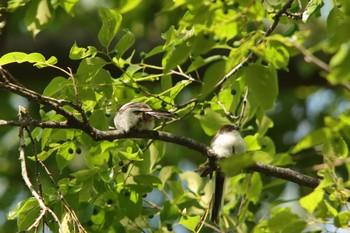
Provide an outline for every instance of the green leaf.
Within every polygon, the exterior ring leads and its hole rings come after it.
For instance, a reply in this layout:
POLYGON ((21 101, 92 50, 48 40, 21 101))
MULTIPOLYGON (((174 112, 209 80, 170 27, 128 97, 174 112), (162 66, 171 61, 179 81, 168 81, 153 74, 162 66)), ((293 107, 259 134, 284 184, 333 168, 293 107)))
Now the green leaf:
POLYGON ((268 129, 273 127, 274 125, 274 123, 268 116, 264 115, 262 119, 257 122, 259 128, 258 129, 258 133, 261 135, 265 135, 267 133, 268 129))
POLYGON ((185 192, 181 181, 176 181, 168 180, 166 184, 167 185, 169 186, 172 194, 174 198, 174 200, 175 200, 179 199, 183 197, 185 192))
POLYGON ((162 224, 173 224, 173 220, 174 222, 179 216, 179 209, 174 204, 169 201, 167 201, 163 203, 163 208, 160 214, 160 217, 162 224))
POLYGON ((105 8, 100 8, 99 13, 100 17, 102 20, 102 26, 98 34, 98 38, 101 44, 106 48, 108 48, 111 42, 114 38, 116 35, 118 31, 122 21, 122 17, 118 12, 118 11, 105 8))
POLYGON ((49 1, 45 0, 32 0, 27 11, 26 12, 24 19, 25 25, 26 23, 27 30, 31 32, 34 38, 42 29, 43 29, 47 26, 52 17, 51 10, 50 11, 49 1))
POLYGON ((127 147, 127 150, 125 151, 119 151, 126 159, 138 161, 142 161, 142 158, 140 158, 140 151, 138 150, 135 152, 134 153, 132 147, 127 147))
POLYGON ((314 131, 313 131, 307 135, 292 149, 291 153, 294 154, 299 152, 305 149, 310 148, 314 146, 322 144, 328 138, 330 138, 332 133, 330 129, 328 128, 321 128, 314 131))
POLYGON ((286 48, 281 44, 277 42, 271 41, 265 49, 263 54, 268 63, 272 65, 274 68, 278 69, 287 68, 289 61, 289 54, 286 48))
POLYGON ((261 144, 260 146, 259 139, 260 135, 258 134, 254 134, 256 135, 249 135, 244 138, 244 139, 246 143, 247 151, 254 151, 262 149, 261 148, 261 144))
POLYGON ((123 14, 130 11, 139 6, 142 1, 140 0, 119 0, 117 3, 118 5, 116 9, 117 10, 122 14, 123 14))
POLYGON ((256 162, 260 162, 269 163, 272 159, 271 155, 265 152, 261 151, 256 151, 254 152, 250 152, 243 154, 236 154, 227 158, 221 159, 219 162, 221 167, 225 174, 225 175, 230 176, 228 177, 234 176, 240 173, 246 168, 250 166, 256 162))
POLYGON ((349 227, 349 225, 348 225, 350 221, 350 212, 342 212, 338 214, 334 219, 334 225, 339 228, 343 228, 348 229, 349 227))
POLYGON ((151 175, 137 175, 133 177, 134 181, 139 185, 144 185, 159 188, 162 183, 160 179, 158 177, 151 175))
POLYGON ((10 0, 8 2, 7 0, 7 4, 5 9, 6 10, 10 12, 13 12, 14 11, 18 8, 26 5, 30 0, 10 0))
POLYGON ((77 60, 92 56, 93 58, 97 53, 97 49, 93 46, 88 46, 87 48, 79 47, 75 42, 71 48, 70 50, 69 57, 69 58, 73 60, 77 60))
POLYGON ((126 51, 133 45, 135 41, 135 37, 133 33, 131 31, 127 30, 125 30, 125 34, 122 37, 117 43, 114 49, 116 53, 116 57, 119 58, 121 58, 126 51))
POLYGON ((349 152, 347 144, 343 137, 338 134, 333 134, 332 143, 333 148, 336 155, 340 158, 346 158, 348 156, 349 152))
POLYGON ((347 43, 342 45, 339 50, 332 58, 330 62, 330 67, 332 71, 328 74, 327 78, 332 84, 345 83, 349 81, 350 79, 350 66, 347 64, 350 64, 350 42, 347 43))
POLYGON ((109 152, 99 152, 93 151, 91 152, 85 156, 86 162, 89 167, 92 168, 97 166, 98 167, 104 166, 107 164, 110 157, 110 156, 109 152))
POLYGON ((307 5, 306 9, 303 11, 302 20, 305 24, 309 18, 315 13, 320 14, 320 12, 319 12, 322 6, 324 5, 323 0, 311 0, 307 5))
MULTIPOLYGON (((81 83, 86 84, 84 83, 89 83, 92 78, 106 65, 107 65, 107 62, 101 58, 99 57, 89 57, 82 60, 75 75, 75 76, 77 83, 81 83)), ((91 89, 90 86, 89 89, 91 89)))
POLYGON ((303 226, 301 231, 294 231, 293 229, 293 232, 302 232, 302 231, 306 226, 306 224, 301 221, 299 216, 291 212, 292 211, 288 208, 278 208, 274 210, 271 216, 271 217, 268 221, 267 227, 268 225, 270 232, 279 232, 288 233, 292 231, 288 231, 286 230, 290 230, 303 223, 302 226, 303 226))
POLYGON ((190 46, 185 43, 169 48, 166 54, 164 56, 162 60, 162 66, 166 67, 164 72, 168 72, 170 70, 183 63, 188 59, 190 51, 190 46))
POLYGON ((137 218, 141 214, 142 204, 142 200, 137 192, 136 192, 132 190, 128 190, 122 189, 118 194, 118 198, 119 204, 122 210, 125 212, 126 216, 133 220, 137 218))
POLYGON ((300 202, 300 204, 304 209, 308 211, 308 213, 312 214, 318 206, 319 204, 323 199, 324 195, 324 191, 320 188, 318 189, 316 189, 311 193, 301 198, 299 202, 300 202))
POLYGON ((173 174, 179 172, 178 168, 174 166, 166 166, 162 168, 159 173, 159 177, 162 183, 163 188, 167 182, 171 177, 173 174))
POLYGON ((187 80, 182 80, 178 82, 171 88, 170 87, 170 91, 169 95, 173 101, 176 97, 177 97, 186 86, 192 83, 191 81, 187 80))
POLYGON ((210 65, 205 71, 203 79, 203 85, 201 91, 201 97, 204 99, 207 95, 208 94, 212 92, 215 86, 222 78, 225 74, 225 70, 226 62, 224 61, 219 61, 210 65))
POLYGON ((129 65, 131 66, 127 66, 129 67, 127 68, 125 73, 130 77, 133 77, 135 73, 141 69, 143 69, 143 67, 138 65, 129 65))
POLYGON ((186 172, 182 173, 179 175, 181 179, 182 180, 187 182, 188 189, 194 193, 198 193, 201 190, 203 179, 198 175, 199 174, 191 171, 186 172))
POLYGON ((80 1, 78 0, 59 0, 59 4, 65 11, 67 13, 71 15, 73 15, 73 9, 75 5, 80 1))
POLYGON ((95 93, 100 93, 104 98, 111 99, 112 97, 113 92, 112 81, 112 77, 108 70, 102 69, 101 69, 91 78, 90 83, 91 84, 95 87, 94 88, 95 93))
POLYGON ((277 74, 275 69, 271 67, 267 67, 257 64, 253 64, 245 68, 243 74, 243 78, 248 85, 249 91, 248 100, 251 99, 250 103, 252 102, 256 103, 260 106, 265 110, 269 110, 273 107, 277 97, 278 91, 277 74))
POLYGON ((59 170, 62 172, 62 171, 69 163, 74 157, 76 148, 75 149, 75 144, 72 142, 64 142, 59 148, 56 155, 56 159, 59 170))
POLYGON ((37 201, 34 197, 31 197, 24 201, 17 203, 17 204, 7 215, 8 220, 13 220, 17 218, 17 226, 19 231, 24 231, 26 230, 34 223, 40 212, 40 208, 37 201))
MULTIPOLYGON (((327 31, 329 35, 331 48, 336 51, 338 50, 339 46, 340 46, 348 41, 348 36, 347 29, 349 28, 350 22, 350 18, 346 16, 348 15, 342 11, 343 10, 336 5, 335 5, 331 11, 329 12, 327 20, 327 31)), ((345 6, 344 2, 342 5, 345 6)))
POLYGON ((263 188, 263 184, 261 179, 261 175, 260 174, 255 172, 252 176, 251 179, 249 188, 247 192, 247 199, 251 201, 252 203, 257 204, 260 199, 260 195, 263 188))
POLYGON ((335 217, 338 213, 336 209, 331 205, 329 203, 327 200, 322 200, 317 207, 315 211, 315 216, 320 219, 323 220, 324 220, 335 217))
POLYGON ((205 58, 200 57, 202 56, 197 56, 193 62, 192 60, 192 62, 188 68, 186 72, 187 73, 193 72, 194 71, 201 67, 210 63, 213 62, 223 59, 223 56, 219 55, 216 55, 205 58))
POLYGON ((193 231, 194 232, 197 225, 201 217, 199 215, 197 216, 181 216, 179 223, 181 224, 191 231, 193 231))
POLYGON ((50 83, 48 84, 43 92, 44 97, 45 96, 57 98, 62 98, 63 96, 66 97, 65 95, 65 91, 73 84, 65 78, 63 77, 57 77, 53 79, 52 79, 50 83))
POLYGON ((230 122, 228 119, 221 114, 218 113, 214 111, 210 108, 207 108, 204 110, 204 114, 198 114, 194 116, 199 120, 199 124, 200 123, 202 128, 207 135, 211 136, 215 134, 219 128, 226 124, 229 124, 230 122))
POLYGON ((57 63, 57 58, 56 58, 52 56, 47 60, 45 58, 42 54, 38 53, 32 53, 28 54, 21 52, 11 52, 4 55, 0 58, 0 64, 1 66, 12 63, 24 63, 22 62, 34 63, 34 66, 41 68, 53 65, 57 63))
POLYGON ((165 49, 164 51, 163 46, 159 45, 161 46, 157 46, 152 49, 152 50, 147 53, 146 52, 145 58, 148 58, 163 52, 165 52, 165 49))

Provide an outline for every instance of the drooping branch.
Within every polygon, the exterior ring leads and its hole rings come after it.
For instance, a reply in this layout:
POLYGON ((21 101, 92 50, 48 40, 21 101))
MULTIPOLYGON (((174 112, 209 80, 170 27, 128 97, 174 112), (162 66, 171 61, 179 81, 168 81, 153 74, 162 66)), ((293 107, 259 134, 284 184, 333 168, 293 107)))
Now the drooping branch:
MULTIPOLYGON (((39 205, 40 209, 40 213, 39 215, 34 222, 28 229, 29 231, 34 228, 38 228, 40 221, 45 217, 46 213, 50 213, 54 219, 58 224, 59 228, 59 232, 64 232, 62 225, 59 219, 52 209, 46 206, 42 197, 35 189, 32 183, 29 178, 28 174, 27 169, 25 154, 25 148, 26 148, 24 140, 24 129, 28 126, 22 125, 19 130, 20 148, 19 158, 21 165, 22 177, 33 196, 37 201, 39 205)), ((21 114, 20 117, 22 117, 21 114)))

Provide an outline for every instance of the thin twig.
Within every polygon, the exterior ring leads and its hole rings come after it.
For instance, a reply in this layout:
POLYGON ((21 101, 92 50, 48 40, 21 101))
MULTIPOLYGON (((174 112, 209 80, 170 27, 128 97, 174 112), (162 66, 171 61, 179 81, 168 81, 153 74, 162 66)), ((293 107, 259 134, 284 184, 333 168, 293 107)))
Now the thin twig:
POLYGON ((308 63, 312 64, 324 71, 328 73, 332 72, 331 71, 331 70, 328 64, 327 64, 315 56, 309 51, 302 46, 303 45, 298 44, 295 40, 291 39, 290 41, 297 50, 304 56, 304 60, 308 63))
MULTIPOLYGON (((43 198, 37 192, 29 179, 27 169, 25 157, 25 147, 26 149, 24 138, 24 130, 25 126, 21 126, 19 130, 20 150, 20 154, 19 159, 21 163, 21 165, 22 177, 33 196, 37 201, 40 207, 41 211, 40 215, 38 217, 34 222, 28 229, 29 232, 32 228, 37 228, 44 215, 48 212, 53 216, 54 220, 58 223, 59 231, 59 232, 64 233, 61 223, 59 219, 55 213, 48 207, 44 204, 43 198)), ((20 115, 20 118, 25 116, 24 115, 20 115)), ((22 113, 20 112, 20 114, 24 114, 22 113)))
POLYGON ((246 90, 243 100, 241 112, 239 118, 238 125, 239 129, 241 127, 244 116, 247 103, 248 99, 248 93, 249 91, 247 86, 246 90))

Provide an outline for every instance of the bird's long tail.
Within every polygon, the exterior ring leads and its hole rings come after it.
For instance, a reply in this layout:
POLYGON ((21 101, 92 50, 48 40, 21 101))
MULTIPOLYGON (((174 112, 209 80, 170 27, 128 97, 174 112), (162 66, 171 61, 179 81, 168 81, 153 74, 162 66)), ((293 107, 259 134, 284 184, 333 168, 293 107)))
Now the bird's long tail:
POLYGON ((219 222, 219 215, 221 207, 223 200, 224 189, 225 179, 223 172, 219 171, 218 171, 215 178, 215 184, 214 191, 212 199, 212 204, 210 220, 213 222, 218 224, 219 222))

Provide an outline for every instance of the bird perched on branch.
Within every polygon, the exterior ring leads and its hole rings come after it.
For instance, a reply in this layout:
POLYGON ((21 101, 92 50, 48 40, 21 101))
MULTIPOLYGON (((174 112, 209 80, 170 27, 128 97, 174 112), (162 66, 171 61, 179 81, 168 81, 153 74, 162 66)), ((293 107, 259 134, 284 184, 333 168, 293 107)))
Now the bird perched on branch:
MULTIPOLYGON (((235 154, 246 153, 246 146, 245 142, 241 136, 239 132, 239 128, 235 125, 231 124, 232 125, 226 125, 219 129, 213 138, 211 143, 211 147, 219 159, 231 156, 235 154)), ((213 194, 211 212, 210 220, 215 223, 219 223, 219 215, 222 203, 223 203, 223 198, 225 182, 225 176, 219 167, 216 171, 214 192, 213 194)))
POLYGON ((166 118, 173 118, 174 114, 170 112, 159 110, 154 110, 148 105, 143 103, 135 102, 130 102, 120 107, 115 116, 114 121, 115 128, 124 132, 128 132, 132 130, 136 131, 151 130, 154 128, 155 123, 155 119, 166 118))

